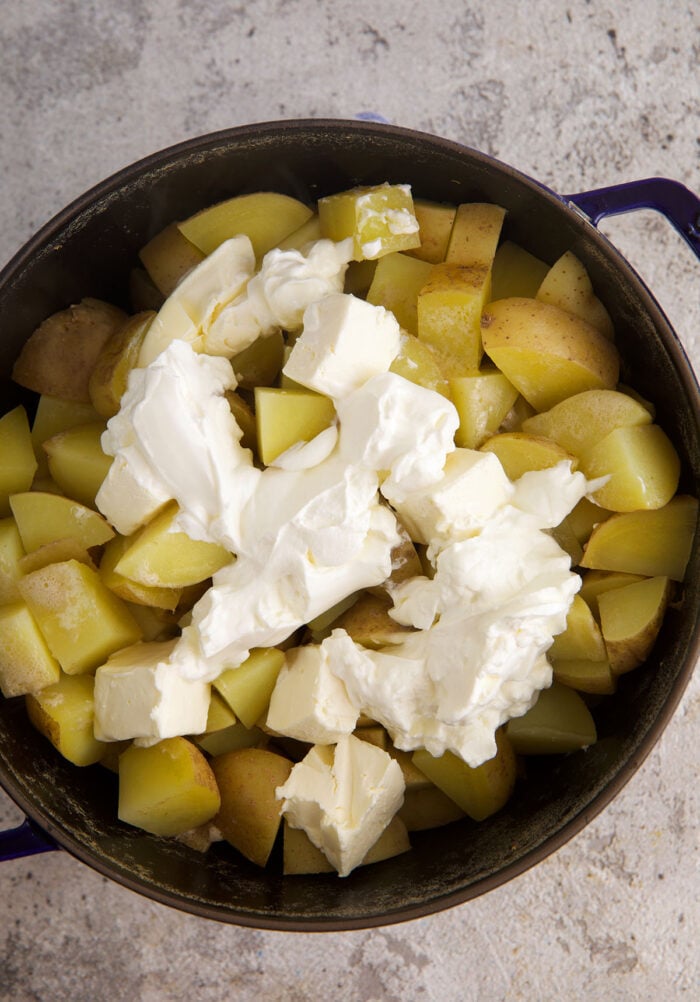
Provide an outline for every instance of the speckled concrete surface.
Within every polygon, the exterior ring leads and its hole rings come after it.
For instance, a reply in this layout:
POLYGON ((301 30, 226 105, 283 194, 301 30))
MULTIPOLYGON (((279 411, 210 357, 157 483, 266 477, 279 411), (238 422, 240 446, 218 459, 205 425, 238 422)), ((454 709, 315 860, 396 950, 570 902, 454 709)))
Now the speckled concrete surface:
MULTIPOLYGON (((30 4, 6 0, 0 6, 0 261, 7 259, 36 228, 77 194, 128 162, 189 136, 251 121, 301 117, 349 117, 372 108, 396 123, 467 142, 535 176, 559 191, 574 191, 648 175, 665 174, 700 190, 700 9, 695 2, 560 0, 479 0, 473 3, 253 0, 243 4, 185 0, 35 0, 30 4)), ((700 997, 698 838, 699 805, 700 685, 696 676, 661 742, 615 802, 573 841, 534 870, 483 898, 440 915, 373 932, 301 936, 241 930, 170 911, 111 884, 62 852, 4 864, 0 869, 0 1000, 31 1000, 252 1000, 550 1000, 694 999, 700 997)), ((698 262, 664 221, 649 212, 606 224, 605 230, 652 287, 696 363, 700 364, 700 308, 698 262)), ((0 793, 0 825, 7 828, 19 815, 0 793)))

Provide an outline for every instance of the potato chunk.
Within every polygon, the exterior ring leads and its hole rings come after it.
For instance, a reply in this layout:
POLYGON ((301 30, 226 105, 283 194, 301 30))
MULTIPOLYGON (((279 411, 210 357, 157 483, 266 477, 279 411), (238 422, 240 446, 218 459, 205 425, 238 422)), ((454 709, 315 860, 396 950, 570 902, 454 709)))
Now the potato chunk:
POLYGON ((90 377, 89 384, 90 398, 95 409, 103 418, 109 418, 118 412, 121 399, 127 387, 128 375, 137 364, 141 347, 150 326, 156 315, 155 311, 144 311, 129 318, 123 326, 115 331, 108 339, 100 351, 90 377))
POLYGON ((607 591, 599 596, 601 628, 613 674, 619 675, 634 669, 646 660, 658 635, 670 595, 670 584, 667 577, 658 576, 607 591))
POLYGON ((613 343, 584 321, 552 305, 525 298, 514 297, 487 304, 481 322, 484 351, 537 411, 544 411, 568 397, 588 389, 615 388, 619 375, 619 355, 613 343))
POLYGON ((449 382, 450 394, 460 416, 460 424, 455 436, 455 441, 458 447, 474 449, 479 448, 487 439, 496 434, 501 424, 515 403, 519 393, 501 372, 494 370, 484 369, 465 376, 452 378, 449 382))
POLYGON ((221 801, 213 772, 202 753, 189 741, 181 736, 163 740, 150 747, 130 746, 119 758, 119 801, 118 816, 121 821, 159 836, 174 836, 198 827, 213 818, 219 809, 221 801))
POLYGON ((284 652, 276 648, 260 648, 252 651, 248 658, 238 667, 226 670, 215 679, 213 685, 245 727, 251 728, 259 721, 269 705, 271 695, 285 660, 284 652))
POLYGON ((432 270, 431 265, 402 253, 397 252, 383 257, 377 262, 372 282, 366 296, 368 302, 385 307, 393 313, 403 330, 413 335, 417 335, 417 303, 419 292, 428 280, 432 270))
POLYGON ((170 295, 183 277, 204 260, 205 254, 185 237, 176 223, 171 223, 151 239, 140 251, 139 255, 148 275, 161 294, 166 297, 170 295))
POLYGON ((63 496, 44 492, 35 491, 16 494, 11 498, 10 505, 26 552, 28 553, 56 540, 68 538, 73 539, 86 549, 103 544, 114 536, 114 531, 102 515, 79 503, 63 496))
POLYGON ((514 242, 506 240, 500 244, 494 257, 492 272, 492 297, 494 301, 511 297, 525 297, 534 298, 548 270, 548 265, 514 242))
POLYGON ((606 656, 605 646, 598 626, 589 607, 579 595, 575 595, 567 616, 566 628, 564 632, 556 636, 548 652, 548 657, 555 660, 574 659, 586 659, 592 661, 603 661, 606 656))
POLYGON ((510 480, 517 480, 527 471, 541 470, 556 466, 559 462, 568 461, 574 470, 578 464, 575 457, 552 441, 522 432, 505 432, 488 438, 479 449, 483 452, 493 452, 497 457, 510 480))
POLYGON ((90 676, 74 676, 62 675, 57 682, 27 696, 26 705, 29 718, 38 731, 44 734, 65 759, 78 766, 87 766, 102 760, 109 746, 94 737, 94 678, 90 676))
POLYGON ((14 366, 12 376, 17 383, 39 393, 90 404, 89 382, 91 373, 103 346, 114 331, 123 325, 127 318, 125 313, 116 307, 96 299, 85 298, 79 303, 51 316, 43 322, 25 343, 14 366))
POLYGON ((25 553, 15 521, 11 518, 2 518, 0 522, 0 606, 20 600, 20 595, 17 584, 22 573, 19 563, 25 553))
POLYGON ((333 423, 335 416, 333 401, 324 395, 308 391, 280 389, 269 387, 258 387, 255 391, 255 412, 257 435, 257 450, 262 462, 267 465, 292 446, 300 442, 308 442, 333 423))
POLYGON ((652 416, 647 408, 638 400, 626 393, 610 389, 593 389, 569 397, 542 413, 533 416, 523 421, 523 430, 528 433, 549 438, 577 456, 582 457, 602 439, 618 427, 651 424, 652 416))
POLYGON ((680 473, 680 460, 673 445, 663 430, 656 423, 617 428, 588 450, 581 462, 581 468, 588 479, 610 475, 608 482, 593 494, 593 499, 606 509, 622 512, 661 508, 671 500, 677 489, 680 473))
POLYGON ((96 495, 112 463, 112 458, 104 453, 101 446, 101 438, 106 426, 101 422, 75 426, 56 435, 44 442, 44 449, 47 455, 50 475, 61 490, 69 497, 90 508, 94 508, 96 495))
POLYGON ((275 192, 258 192, 237 196, 209 207, 178 224, 179 232, 205 255, 210 255, 223 241, 238 235, 247 235, 251 241, 257 261, 309 219, 313 214, 313 210, 295 198, 275 192))
POLYGON ((0 607, 0 691, 8 698, 39 690, 56 682, 60 676, 60 668, 26 603, 21 600, 0 607))
POLYGON ((550 688, 541 691, 535 704, 524 715, 507 721, 506 731, 516 752, 520 754, 556 754, 569 752, 587 747, 596 741, 596 727, 590 712, 580 695, 571 688, 554 682, 550 688))
POLYGON ((102 583, 96 571, 75 560, 69 560, 61 563, 52 564, 26 575, 19 583, 20 592, 37 622, 53 655, 67 674, 79 674, 93 671, 114 652, 141 639, 141 631, 123 602, 102 583))
POLYGON ((455 206, 422 199, 414 199, 414 212, 419 225, 420 245, 407 251, 411 256, 428 263, 432 264, 444 262, 456 213, 455 206))
POLYGON ((387 184, 359 187, 319 199, 318 206, 322 235, 337 242, 352 237, 355 260, 376 259, 390 253, 415 248, 420 245, 419 226, 414 214, 413 201, 409 186, 400 184, 393 185, 387 184))
POLYGON ((24 407, 19 406, 0 417, 0 517, 10 514, 9 497, 13 494, 29 490, 37 468, 37 462, 33 448, 28 419, 24 407))
POLYGON ((579 317, 598 330, 605 336, 612 339, 614 334, 612 321, 605 307, 595 294, 586 268, 572 252, 568 251, 558 259, 545 276, 536 294, 538 301, 552 304, 579 317))

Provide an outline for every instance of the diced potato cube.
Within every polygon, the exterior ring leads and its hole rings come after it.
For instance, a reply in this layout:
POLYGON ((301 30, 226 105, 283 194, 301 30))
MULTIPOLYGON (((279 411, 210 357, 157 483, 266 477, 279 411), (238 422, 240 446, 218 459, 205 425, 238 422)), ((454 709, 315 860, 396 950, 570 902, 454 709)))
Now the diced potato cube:
POLYGON ((624 426, 651 424, 652 417, 648 409, 631 395, 612 389, 592 389, 567 398, 546 411, 528 418, 523 424, 523 430, 531 434, 548 438, 579 457, 583 457, 593 447, 615 429, 624 426))
POLYGON ((88 551, 75 539, 68 537, 49 542, 25 555, 19 560, 19 569, 23 576, 52 564, 72 559, 77 560, 94 569, 95 565, 88 551))
POLYGON ((232 391, 227 391, 225 396, 233 416, 241 432, 240 444, 244 448, 254 451, 257 445, 255 415, 252 409, 239 393, 232 391))
POLYGON ((460 424, 455 436, 455 441, 458 447, 474 449, 479 448, 489 437, 494 435, 513 406, 518 396, 518 392, 501 372, 494 370, 479 370, 471 374, 449 380, 450 394, 460 416, 460 424))
POLYGON ((556 754, 574 751, 595 743, 597 735, 594 721, 588 708, 579 694, 567 686, 554 682, 550 688, 541 691, 535 704, 522 716, 509 720, 506 726, 506 732, 517 754, 556 754))
POLYGON ((210 255, 223 241, 238 235, 247 235, 251 241, 258 261, 271 249, 296 230, 313 215, 313 210, 295 198, 275 192, 258 192, 237 196, 204 209, 178 225, 180 232, 205 255, 210 255))
POLYGON ((101 438, 106 426, 102 423, 93 423, 75 426, 52 437, 44 442, 44 449, 47 455, 49 471, 54 481, 65 495, 88 507, 95 507, 95 497, 112 463, 112 458, 104 453, 101 446, 101 438))
POLYGON ((26 491, 30 488, 37 468, 37 462, 33 448, 28 419, 24 407, 19 406, 0 417, 0 514, 0 518, 10 514, 9 496, 13 494, 26 491))
POLYGON ((117 572, 116 567, 133 542, 129 537, 117 536, 106 544, 99 568, 99 574, 104 584, 124 601, 151 608, 172 611, 177 608, 182 594, 182 588, 143 584, 117 572))
POLYGON ((481 314, 489 294, 490 285, 488 268, 480 265, 473 266, 445 263, 434 266, 430 277, 419 293, 417 304, 417 326, 419 339, 439 352, 444 364, 449 364, 448 376, 460 376, 478 369, 483 351, 481 332, 481 314))
POLYGON ((286 782, 292 767, 292 762, 280 755, 261 748, 246 748, 227 753, 212 760, 212 767, 221 795, 221 808, 213 823, 226 839, 248 859, 260 866, 267 864, 281 821, 281 802, 276 799, 275 790, 286 782))
POLYGON ((690 555, 697 523, 698 500, 690 496, 678 495, 662 508, 614 515, 595 528, 585 548, 581 566, 585 568, 626 572, 650 577, 663 576, 682 582, 690 555))
POLYGON ((62 675, 56 683, 26 697, 26 706, 30 721, 54 746, 65 759, 78 766, 87 766, 100 761, 105 754, 107 747, 105 743, 95 739, 93 727, 94 719, 94 677, 85 675, 77 676, 62 675))
POLYGON ((335 409, 331 399, 323 395, 309 391, 298 391, 259 386, 255 391, 255 409, 258 451, 261 460, 266 466, 297 442, 308 442, 334 422, 335 409))
POLYGON ((403 330, 416 336, 418 327, 417 314, 417 306, 418 294, 428 280, 433 266, 403 253, 396 252, 384 256, 377 262, 373 279, 366 296, 368 302, 385 307, 393 313, 403 330))
POLYGON ((69 498, 46 492, 33 491, 13 495, 10 504, 25 550, 28 553, 56 540, 69 538, 73 539, 86 549, 103 544, 114 536, 114 531, 106 520, 95 511, 69 498))
POLYGON ((574 659, 584 659, 592 661, 604 661, 606 656, 605 646, 598 626, 589 607, 580 595, 575 595, 568 613, 565 631, 556 636, 548 652, 548 657, 555 660, 574 659))
POLYGON ((554 466, 563 461, 570 462, 573 470, 578 466, 576 458, 552 441, 522 432, 505 432, 491 437, 480 447, 480 451, 495 453, 510 480, 516 480, 528 471, 546 469, 554 466))
POLYGON ((319 199, 318 205, 322 236, 338 241, 352 237, 354 242, 354 256, 356 260, 376 259, 393 252, 415 248, 420 245, 419 226, 414 214, 413 201, 409 186, 400 184, 383 184, 374 186, 359 187, 319 199))
POLYGON ((547 410, 566 398, 589 389, 615 388, 619 373, 619 355, 613 343, 584 321, 552 305, 525 298, 514 297, 487 304, 481 319, 482 335, 484 349, 494 363, 537 411, 547 410))
POLYGON ((589 538, 595 526, 609 518, 612 513, 584 497, 577 504, 567 517, 571 528, 580 544, 585 544, 589 538))
POLYGON ((595 294, 588 272, 580 260, 568 250, 547 272, 536 294, 537 300, 555 305, 579 317, 596 328, 602 334, 611 339, 614 335, 613 324, 605 307, 595 294))
POLYGON ((0 607, 0 691, 8 698, 37 691, 56 682, 60 676, 60 669, 27 605, 21 600, 0 607))
POLYGON ((172 293, 183 277, 204 260, 205 254, 185 237, 177 223, 171 223, 151 239, 139 252, 139 256, 149 276, 162 295, 167 297, 172 293))
POLYGON ((432 264, 443 262, 445 259, 457 209, 453 205, 438 203, 422 199, 414 199, 414 212, 419 225, 420 245, 407 251, 413 257, 432 264))
POLYGON ((90 397, 96 411, 104 418, 109 418, 118 412, 122 396, 126 390, 129 373, 137 365, 142 344, 156 315, 155 311, 144 311, 130 317, 124 325, 113 333, 102 348, 91 373, 89 384, 90 397))
POLYGON ((588 450, 581 460, 581 469, 589 479, 609 475, 609 481, 593 494, 594 500, 606 509, 622 512, 661 508, 669 502, 676 492, 680 475, 680 460, 673 445, 663 430, 656 423, 617 428, 588 450))
POLYGON ((218 693, 212 692, 210 698, 206 728, 204 733, 208 734, 219 731, 236 724, 236 719, 235 715, 228 705, 218 693))
POLYGON ((496 732, 497 752, 493 758, 476 767, 471 767, 454 753, 446 752, 437 759, 423 748, 413 753, 413 762, 440 789, 474 820, 482 821, 502 808, 511 796, 516 780, 516 762, 512 747, 503 729, 496 732))
POLYGON ((409 628, 400 625, 388 613, 393 604, 388 597, 365 593, 346 611, 334 622, 334 628, 344 629, 354 641, 364 647, 376 650, 401 641, 409 628))
POLYGON ((445 259, 447 263, 481 269, 488 272, 488 289, 491 287, 490 275, 505 215, 505 209, 492 203, 462 203, 457 208, 445 259))
POLYGON ((232 561, 232 554, 219 544, 193 539, 184 532, 173 528, 180 510, 174 502, 169 504, 146 525, 135 533, 114 567, 117 574, 150 588, 178 589, 206 580, 217 570, 232 561))
POLYGON ((512 241, 505 241, 497 248, 494 258, 492 270, 492 297, 494 301, 511 297, 525 297, 534 298, 548 270, 548 265, 512 241))
MULTIPOLYGON (((246 728, 241 722, 237 722, 225 728, 198 736, 194 739, 196 744, 205 752, 215 758, 239 749, 253 747, 265 747, 269 739, 259 727, 246 728)), ((212 697, 216 697, 216 693, 212 693, 212 697)))
POLYGON ((279 330, 265 337, 260 337, 245 349, 232 358, 231 362, 236 378, 238 386, 248 390, 260 386, 271 386, 278 378, 285 360, 285 348, 284 337, 279 330))
POLYGON ((667 577, 657 576, 605 592, 599 596, 601 627, 612 671, 616 676, 632 670, 644 662, 649 655, 660 629, 670 596, 670 584, 667 577))
POLYGON ((611 670, 610 662, 606 659, 595 661, 584 659, 552 660, 553 676, 557 681, 578 691, 600 695, 608 695, 614 693, 616 688, 616 679, 611 670))
POLYGON ((0 518, 0 606, 20 600, 20 594, 16 583, 22 574, 19 563, 24 555, 24 550, 14 518, 0 518))
POLYGON ((398 816, 404 823, 408 832, 428 830, 446 825, 465 817, 465 813, 457 803, 435 785, 431 784, 425 787, 407 788, 405 793, 403 806, 398 810, 398 816))
POLYGON ((249 657, 238 667, 226 670, 214 680, 213 685, 245 727, 251 728, 259 721, 269 704, 270 698, 279 674, 285 661, 284 653, 276 648, 260 648, 252 651, 249 657))
POLYGON ((19 583, 20 592, 37 622, 53 655, 67 674, 79 674, 93 671, 107 660, 110 654, 141 639, 140 629, 123 602, 102 583, 97 572, 74 559, 48 566, 25 576, 19 583))
POLYGON ((203 754, 189 741, 181 736, 162 740, 151 747, 130 746, 119 758, 119 801, 118 816, 121 821, 159 836, 175 836, 200 826, 213 818, 219 809, 221 800, 214 775, 203 754))
POLYGON ((608 571, 588 570, 582 577, 582 584, 579 595, 589 606, 595 618, 599 621, 599 609, 598 600, 600 595, 606 592, 645 579, 640 575, 616 571, 608 571))
MULTIPOLYGON (((292 828, 284 818, 283 831, 283 871, 284 875, 330 872, 334 872, 334 868, 328 861, 325 856, 311 841, 303 830, 292 828)), ((396 815, 392 819, 359 865, 363 866, 391 858, 409 850, 410 844, 406 827, 402 820, 396 815)))
POLYGON ((31 430, 33 444, 38 463, 36 478, 48 476, 48 466, 47 457, 43 449, 43 442, 59 433, 77 425, 86 424, 98 421, 100 416, 91 404, 67 400, 42 394, 39 398, 31 430))
POLYGON ((413 335, 402 332, 399 352, 391 364, 390 371, 416 384, 439 393, 445 397, 450 398, 449 384, 443 372, 442 365, 444 361, 436 350, 413 335))
POLYGON ((302 250, 308 244, 316 241, 322 238, 319 215, 314 212, 310 217, 276 245, 281 250, 302 250))

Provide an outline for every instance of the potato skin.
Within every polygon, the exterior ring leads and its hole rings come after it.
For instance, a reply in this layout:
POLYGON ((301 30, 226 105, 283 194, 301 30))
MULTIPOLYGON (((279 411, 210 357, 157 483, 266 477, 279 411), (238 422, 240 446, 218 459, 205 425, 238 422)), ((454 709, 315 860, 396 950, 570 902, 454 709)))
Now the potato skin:
POLYGON ((14 366, 12 376, 15 382, 39 393, 83 403, 90 403, 89 383, 92 370, 103 347, 110 336, 126 322, 127 315, 117 307, 96 299, 86 298, 79 303, 50 316, 37 328, 24 345, 14 366))

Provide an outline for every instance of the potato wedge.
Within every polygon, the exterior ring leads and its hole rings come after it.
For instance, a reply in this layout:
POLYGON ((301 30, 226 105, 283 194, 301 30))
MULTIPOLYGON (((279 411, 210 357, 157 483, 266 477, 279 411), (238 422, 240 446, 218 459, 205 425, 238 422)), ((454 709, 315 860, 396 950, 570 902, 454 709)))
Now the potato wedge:
POLYGON ((545 276, 536 294, 537 300, 554 305, 584 320, 611 340, 614 335, 613 323, 605 307, 595 294, 588 272, 582 262, 572 252, 568 251, 554 263, 545 276))
POLYGON ((535 704, 522 716, 509 720, 505 728, 515 751, 519 754, 560 754, 578 750, 594 744, 597 737, 595 724, 589 709, 579 694, 571 688, 554 681, 551 687, 541 691, 535 704))
POLYGON ((568 461, 574 470, 578 465, 576 457, 550 440, 521 432, 505 432, 491 437, 482 444, 479 451, 495 453, 510 480, 516 480, 528 471, 550 468, 563 461, 568 461))
POLYGON ((366 296, 367 301, 373 304, 382 306, 393 313, 403 330, 416 336, 418 327, 417 314, 417 306, 418 294, 428 280, 432 270, 432 265, 403 253, 397 252, 383 257, 376 264, 372 281, 366 296))
POLYGON ((210 254, 224 241, 238 235, 246 235, 251 239, 257 261, 261 260, 264 254, 297 229, 313 215, 313 210, 295 198, 275 192, 259 192, 237 196, 209 207, 177 224, 180 233, 206 256, 210 254))
POLYGON ((38 466, 34 451, 27 415, 24 406, 19 406, 0 417, 0 518, 10 514, 9 498, 12 494, 29 490, 38 466))
POLYGON ((156 315, 155 311, 143 311, 131 317, 109 337, 100 351, 90 376, 88 387, 91 401, 98 414, 106 419, 118 413, 121 399, 127 387, 129 373, 137 364, 141 347, 150 326, 156 315))
POLYGON ((94 677, 84 675, 76 676, 62 675, 58 681, 26 697, 26 707, 29 718, 35 728, 47 738, 65 759, 78 766, 87 766, 102 760, 109 746, 94 737, 94 677))
POLYGON ((47 457, 49 472, 54 481, 64 494, 90 508, 95 508, 95 497, 112 464, 112 458, 102 451, 101 439, 106 427, 104 421, 82 425, 77 425, 59 433, 45 441, 43 447, 47 457))
POLYGON ((611 389, 593 389, 570 396, 546 411, 526 419, 523 424, 523 430, 531 434, 551 439, 578 457, 583 457, 593 447, 611 432, 620 427, 651 424, 652 415, 642 403, 626 393, 611 389))
POLYGON ((671 592, 669 578, 662 576, 657 576, 605 592, 598 597, 602 632, 612 672, 617 675, 633 670, 646 660, 658 635, 671 592))
POLYGON ((536 257, 514 242, 505 240, 499 246, 494 257, 492 272, 492 297, 494 301, 511 297, 523 297, 534 298, 549 268, 545 262, 536 257))
POLYGON ((456 212, 455 206, 422 199, 414 199, 414 213, 419 225, 420 245, 405 252, 418 259, 432 264, 439 263, 445 260, 447 250, 456 212))
POLYGON ((21 600, 0 606, 0 690, 7 699, 39 690, 58 681, 60 674, 60 666, 49 649, 43 634, 25 602, 21 600))
POLYGON ((588 479, 609 475, 609 481, 592 495, 595 502, 608 510, 623 512, 661 508, 672 499, 678 486, 680 474, 680 460, 675 448, 663 430, 656 423, 617 428, 588 450, 581 460, 581 468, 588 479))
POLYGON ((169 296, 182 279, 187 274, 204 259, 205 254, 185 237, 176 223, 171 223, 151 239, 140 251, 139 255, 148 275, 156 287, 164 297, 169 296))

